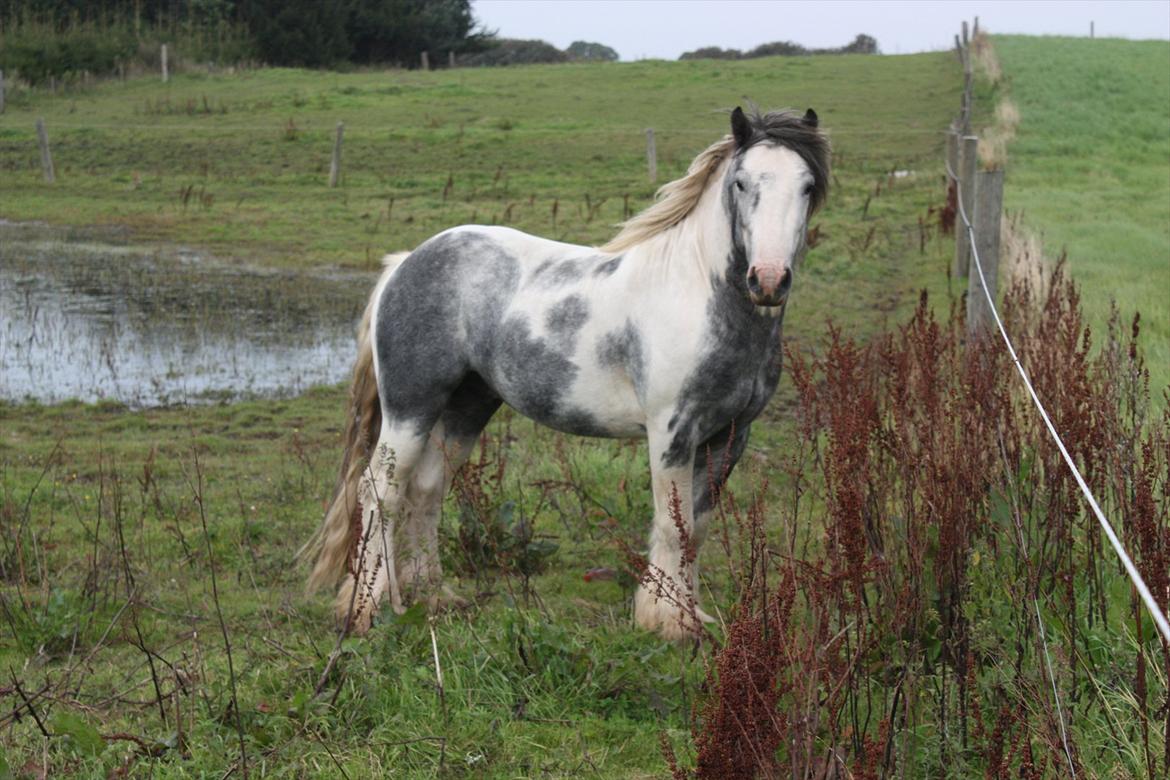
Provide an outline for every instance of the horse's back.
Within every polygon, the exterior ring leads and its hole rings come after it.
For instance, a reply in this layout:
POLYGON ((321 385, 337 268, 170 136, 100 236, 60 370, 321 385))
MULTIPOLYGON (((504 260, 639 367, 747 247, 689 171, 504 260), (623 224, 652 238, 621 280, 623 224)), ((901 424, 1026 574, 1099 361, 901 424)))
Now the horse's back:
POLYGON ((597 435, 628 435, 640 433, 644 421, 632 377, 638 374, 633 348, 621 349, 629 343, 628 292, 614 276, 621 260, 588 247, 548 240, 503 227, 466 226, 445 231, 421 245, 403 262, 380 295, 375 342, 387 402, 411 408, 425 406, 424 397, 451 391, 473 373, 516 410, 542 423, 568 432, 597 435), (605 397, 605 409, 591 409, 590 398, 605 397), (615 331, 625 339, 615 345, 615 331))

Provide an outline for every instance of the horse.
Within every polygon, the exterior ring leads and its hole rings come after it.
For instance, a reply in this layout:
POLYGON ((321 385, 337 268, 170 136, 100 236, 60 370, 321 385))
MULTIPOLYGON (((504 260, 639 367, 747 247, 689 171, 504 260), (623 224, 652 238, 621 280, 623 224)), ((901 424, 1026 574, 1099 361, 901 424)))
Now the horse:
POLYGON ((696 156, 685 176, 660 188, 652 205, 624 223, 616 237, 600 248, 561 243, 500 226, 465 225, 449 229, 387 262, 359 326, 343 458, 334 497, 316 534, 301 552, 315 559, 308 588, 340 584, 334 607, 343 630, 362 635, 386 596, 398 612, 410 598, 442 599, 444 592, 437 527, 445 494, 485 426, 502 404, 561 433, 647 439, 654 507, 646 572, 633 600, 636 624, 674 640, 700 635, 709 616, 697 607, 695 556, 728 475, 746 448, 751 424, 774 394, 781 372, 781 327, 796 268, 805 251, 808 219, 826 200, 831 149, 814 111, 745 112, 737 107, 730 115, 730 132, 696 156))

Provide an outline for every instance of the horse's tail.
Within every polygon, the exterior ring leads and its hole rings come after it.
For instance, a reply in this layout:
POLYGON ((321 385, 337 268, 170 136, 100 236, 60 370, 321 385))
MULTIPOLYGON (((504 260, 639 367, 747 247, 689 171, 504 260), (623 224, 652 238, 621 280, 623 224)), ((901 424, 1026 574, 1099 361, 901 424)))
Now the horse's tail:
POLYGON ((382 418, 373 358, 373 338, 371 324, 374 308, 386 281, 410 253, 400 252, 383 257, 385 269, 368 302, 357 331, 358 351, 352 374, 343 455, 334 494, 320 527, 299 552, 302 559, 316 558, 307 583, 310 594, 322 587, 335 585, 350 569, 361 532, 361 506, 359 500, 359 486, 362 474, 376 445, 382 418))

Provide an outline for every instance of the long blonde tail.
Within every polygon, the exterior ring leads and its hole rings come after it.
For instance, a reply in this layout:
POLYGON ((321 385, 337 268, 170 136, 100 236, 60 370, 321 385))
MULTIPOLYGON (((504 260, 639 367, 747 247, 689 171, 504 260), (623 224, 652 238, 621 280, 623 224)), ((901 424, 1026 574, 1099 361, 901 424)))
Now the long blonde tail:
POLYGON ((384 257, 385 269, 369 300, 357 331, 358 351, 353 370, 349 397, 348 416, 344 437, 344 450, 334 495, 321 525, 299 554, 303 559, 316 558, 307 583, 309 592, 334 585, 351 570, 361 532, 361 507, 359 501, 359 485, 363 472, 376 445, 382 418, 373 358, 372 315, 384 283, 409 253, 398 253, 384 257))

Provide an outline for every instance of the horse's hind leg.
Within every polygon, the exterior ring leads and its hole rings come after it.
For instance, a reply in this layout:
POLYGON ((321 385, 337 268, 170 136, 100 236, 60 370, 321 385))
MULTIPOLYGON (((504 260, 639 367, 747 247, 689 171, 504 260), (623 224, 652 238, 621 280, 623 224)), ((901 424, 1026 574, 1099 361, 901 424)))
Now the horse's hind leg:
POLYGON ((501 404, 499 397, 474 374, 469 374, 451 396, 439 420, 433 428, 427 444, 406 490, 407 513, 403 517, 399 563, 397 574, 401 592, 430 597, 441 596, 442 572, 438 551, 438 528, 443 500, 449 490, 453 476, 469 456, 481 431, 501 404))
POLYGON ((335 607, 339 622, 358 634, 367 631, 383 598, 389 593, 394 609, 402 609, 402 598, 398 586, 395 532, 404 511, 402 486, 412 478, 427 443, 427 435, 418 433, 414 423, 398 423, 384 415, 379 439, 372 453, 360 486, 361 525, 352 559, 352 570, 339 592, 335 607))

